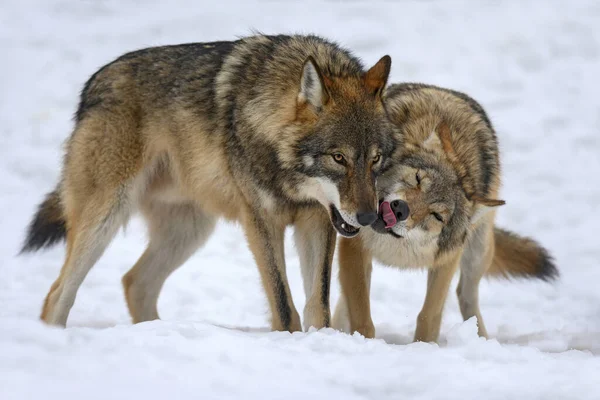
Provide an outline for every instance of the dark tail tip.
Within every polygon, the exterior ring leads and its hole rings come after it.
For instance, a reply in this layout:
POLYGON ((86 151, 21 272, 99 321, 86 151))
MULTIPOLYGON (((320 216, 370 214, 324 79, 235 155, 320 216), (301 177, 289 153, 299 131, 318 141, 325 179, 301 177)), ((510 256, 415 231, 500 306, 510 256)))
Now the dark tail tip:
POLYGON ((546 249, 533 239, 527 237, 523 237, 495 226, 494 231, 495 251, 493 261, 491 267, 488 271, 489 275, 499 275, 503 276, 536 278, 548 282, 559 278, 559 272, 556 266, 553 258, 546 249))
POLYGON ((553 258, 546 249, 541 248, 539 257, 540 257, 539 263, 537 268, 535 276, 540 279, 549 282, 557 279, 560 275, 559 271, 554 262, 553 258))
POLYGON ((58 191, 57 189, 46 196, 45 200, 40 204, 36 213, 27 230, 27 235, 22 248, 19 254, 37 251, 43 248, 50 247, 65 239, 66 235, 66 223, 60 202, 58 191))

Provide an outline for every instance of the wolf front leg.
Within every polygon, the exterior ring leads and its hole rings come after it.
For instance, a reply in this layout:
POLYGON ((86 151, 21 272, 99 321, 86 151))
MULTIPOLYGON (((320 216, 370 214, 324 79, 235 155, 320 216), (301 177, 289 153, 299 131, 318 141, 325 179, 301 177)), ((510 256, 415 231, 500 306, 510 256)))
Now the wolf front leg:
POLYGON ((284 255, 284 239, 285 225, 275 217, 267 215, 255 209, 250 209, 246 214, 243 221, 245 233, 251 250, 258 266, 263 286, 267 295, 272 316, 272 331, 302 331, 299 315, 294 305, 287 279, 284 255))
POLYGON ((296 216, 294 238, 296 247, 299 255, 304 287, 306 302, 303 314, 303 326, 306 331, 312 326, 318 329, 330 326, 330 292, 332 261, 335 249, 336 234, 332 226, 327 213, 324 209, 319 208, 302 211, 296 216))
POLYGON ((358 332, 367 338, 375 338, 375 330, 371 315, 370 304, 370 288, 372 268, 372 255, 363 247, 361 237, 348 239, 344 238, 340 239, 338 254, 340 267, 339 276, 341 288, 341 295, 334 316, 334 328, 346 331, 350 333, 358 332))
POLYGON ((443 310, 452 278, 458 266, 459 261, 461 257, 461 252, 436 261, 436 265, 428 271, 427 289, 424 304, 417 318, 417 324, 414 341, 431 342, 437 342, 439 336, 443 310))

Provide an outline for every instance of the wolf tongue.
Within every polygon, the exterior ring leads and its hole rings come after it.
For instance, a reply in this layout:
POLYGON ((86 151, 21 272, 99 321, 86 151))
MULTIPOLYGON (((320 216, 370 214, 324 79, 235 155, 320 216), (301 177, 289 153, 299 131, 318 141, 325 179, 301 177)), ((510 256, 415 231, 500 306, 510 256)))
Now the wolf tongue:
POLYGON ((380 210, 382 217, 382 218, 385 223, 385 228, 390 228, 394 226, 397 222, 396 216, 392 210, 389 202, 384 201, 380 205, 380 210))

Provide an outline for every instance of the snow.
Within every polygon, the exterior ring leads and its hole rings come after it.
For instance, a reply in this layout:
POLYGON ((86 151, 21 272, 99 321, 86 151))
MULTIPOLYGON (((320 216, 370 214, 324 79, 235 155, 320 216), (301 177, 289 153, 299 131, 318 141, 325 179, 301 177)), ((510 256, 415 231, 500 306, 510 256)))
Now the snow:
MULTIPOLYGON (((596 0, 507 2, 434 1, 424 2, 280 2, 124 1, 72 2, 61 0, 5 0, 0 6, 0 38, 3 59, 0 69, 0 399, 153 399, 176 398, 229 399, 334 398, 357 399, 474 399, 600 399, 600 250, 597 236, 600 159, 600 4, 596 0), (485 106, 499 134, 504 170, 502 196, 508 203, 499 211, 498 225, 535 238, 552 252, 563 277, 557 282, 485 280, 481 286, 481 307, 491 340, 478 339, 474 319, 462 323, 455 296, 451 291, 444 316, 440 344, 410 343, 425 291, 425 273, 376 267, 373 275, 372 308, 378 337, 372 341, 327 329, 293 334, 268 331, 267 305, 252 258, 238 226, 221 224, 207 245, 168 280, 158 306, 163 320, 131 326, 119 280, 144 250, 145 228, 137 219, 116 239, 82 285, 66 329, 49 328, 38 321, 41 304, 62 263, 64 251, 61 247, 31 256, 16 257, 25 227, 39 202, 58 180, 63 141, 70 133, 79 89, 96 69, 126 51, 153 45, 229 39, 248 34, 252 28, 268 33, 313 32, 338 40, 371 65, 385 53, 392 55, 392 81, 423 81, 468 92, 485 106)), ((297 256, 289 237, 286 242, 289 277, 296 306, 302 311, 304 300, 297 256)), ((332 306, 338 300, 339 284, 333 279, 332 306)))

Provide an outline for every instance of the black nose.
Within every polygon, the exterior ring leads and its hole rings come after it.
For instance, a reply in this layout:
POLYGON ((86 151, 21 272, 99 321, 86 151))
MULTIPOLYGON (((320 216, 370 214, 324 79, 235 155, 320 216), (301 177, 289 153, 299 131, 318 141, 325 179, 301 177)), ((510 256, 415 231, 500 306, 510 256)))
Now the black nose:
POLYGON ((392 210, 396 216, 397 220, 399 221, 403 221, 407 219, 409 215, 410 210, 408 205, 405 201, 401 200, 396 200, 390 203, 390 205, 392 210))
POLYGON ((368 226, 370 225, 377 220, 378 216, 376 212, 365 212, 361 213, 357 213, 357 219, 358 223, 362 226, 368 226))

